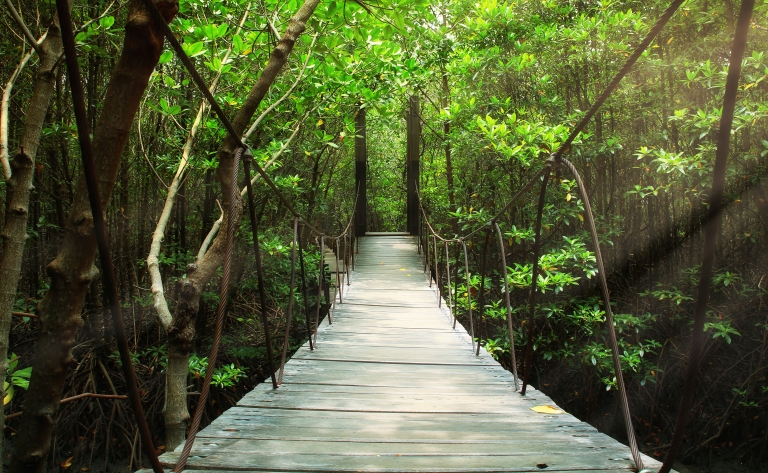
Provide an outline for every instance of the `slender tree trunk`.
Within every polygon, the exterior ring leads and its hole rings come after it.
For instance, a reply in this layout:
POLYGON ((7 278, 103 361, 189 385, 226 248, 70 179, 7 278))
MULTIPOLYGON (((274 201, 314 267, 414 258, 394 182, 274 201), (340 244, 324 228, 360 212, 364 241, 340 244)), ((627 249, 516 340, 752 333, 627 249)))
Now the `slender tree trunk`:
MULTIPOLYGON (((446 120, 443 125, 445 150, 446 170, 446 174, 450 212, 456 212, 453 169, 450 139, 450 120, 446 120)), ((442 66, 442 107, 447 108, 449 104, 450 91, 447 73, 444 66, 442 66)), ((451 217, 450 221, 452 229, 455 234, 459 234, 458 222, 457 218, 451 217)))
MULTIPOLYGON (((49 105, 55 88, 57 60, 63 48, 56 18, 54 20, 48 30, 47 36, 40 46, 43 55, 36 76, 33 95, 26 112, 26 120, 20 143, 20 151, 10 164, 12 174, 7 182, 7 194, 5 222, 0 238, 0 379, 4 380, 7 370, 7 358, 13 306, 21 273, 23 255, 25 246, 30 197, 34 175, 35 161, 41 133, 49 105)), ((0 407, 0 429, 5 427, 5 411, 0 407)), ((0 453, 4 452, 4 435, 0 435, 0 453)), ((5 390, 0 382, 0 399, 5 398, 5 390)), ((3 114, 3 121, 7 115, 3 114)))
MULTIPOLYGON (((187 277, 177 283, 178 296, 176 313, 168 332, 168 348, 169 358, 167 371, 166 426, 166 435, 175 442, 185 437, 187 422, 189 418, 186 395, 186 384, 188 369, 188 358, 194 344, 195 335, 194 329, 199 307, 200 293, 213 276, 223 261, 226 231, 221 231, 217 236, 210 248, 187 274, 187 277)), ((314 12, 321 0, 306 0, 292 18, 282 38, 272 53, 268 63, 232 123, 236 132, 242 134, 246 129, 255 112, 290 55, 296 41, 306 28, 306 22, 314 12)), ((229 211, 234 212, 235 222, 239 221, 242 211, 242 200, 231 202, 231 187, 239 184, 232 181, 232 174, 236 144, 234 137, 228 136, 219 150, 219 161, 218 174, 223 197, 223 221, 227 221, 229 211)))
MULTIPOLYGON (((42 320, 42 326, 36 347, 31 380, 23 408, 19 432, 11 457, 10 471, 14 473, 43 473, 49 451, 51 436, 67 373, 74 360, 71 352, 78 331, 83 323, 81 313, 88 288, 98 272, 93 264, 96 251, 92 216, 83 177, 81 178, 69 214, 63 242, 56 258, 47 268, 52 286, 38 306, 38 314, 42 320)), ((140 0, 133 0, 125 30, 125 40, 122 54, 111 79, 103 103, 108 113, 101 114, 94 132, 93 145, 103 209, 109 201, 116 179, 121 157, 139 104, 162 50, 164 38, 140 0)), ((171 20, 179 8, 176 2, 162 1, 157 4, 167 20, 171 20)))

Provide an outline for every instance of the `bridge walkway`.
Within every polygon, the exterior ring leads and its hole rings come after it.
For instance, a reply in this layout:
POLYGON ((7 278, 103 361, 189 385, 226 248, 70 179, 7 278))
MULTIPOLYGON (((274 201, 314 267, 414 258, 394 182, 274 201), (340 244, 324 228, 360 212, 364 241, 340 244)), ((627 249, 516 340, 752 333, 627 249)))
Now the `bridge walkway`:
MULTIPOLYGON (((314 472, 436 472, 578 471, 631 472, 630 449, 569 414, 540 414, 530 408, 544 405, 555 406, 551 398, 530 387, 525 397, 515 392, 512 375, 483 350, 478 357, 471 350, 471 338, 460 325, 452 329, 447 308, 438 309, 436 292, 430 288, 417 252, 415 237, 398 235, 361 238, 360 252, 348 291, 333 313, 333 324, 321 324, 317 349, 311 352, 306 344, 287 362, 284 383, 277 391, 264 382, 198 434, 186 470, 314 472)), ((173 467, 182 447, 159 457, 166 467, 173 467)), ((661 464, 645 456, 647 468, 658 468, 661 464)))

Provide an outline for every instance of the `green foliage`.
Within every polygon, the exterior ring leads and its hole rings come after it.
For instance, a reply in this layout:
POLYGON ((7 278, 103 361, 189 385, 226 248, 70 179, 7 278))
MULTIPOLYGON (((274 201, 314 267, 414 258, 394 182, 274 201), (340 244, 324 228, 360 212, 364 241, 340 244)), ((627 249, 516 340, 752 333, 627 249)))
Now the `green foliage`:
POLYGON ((30 379, 32 372, 32 366, 21 369, 18 368, 18 357, 13 353, 11 353, 11 358, 7 360, 7 369, 4 384, 5 397, 3 401, 4 406, 10 403, 14 396, 15 388, 28 389, 30 379))

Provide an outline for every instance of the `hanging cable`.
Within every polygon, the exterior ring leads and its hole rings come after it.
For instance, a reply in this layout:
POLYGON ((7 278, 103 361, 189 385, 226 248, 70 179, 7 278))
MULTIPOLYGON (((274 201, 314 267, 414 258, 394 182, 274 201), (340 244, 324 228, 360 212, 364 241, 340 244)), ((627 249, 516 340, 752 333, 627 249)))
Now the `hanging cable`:
POLYGON ((273 350, 267 314, 267 305, 264 273, 261 259, 260 248, 258 233, 258 226, 255 215, 255 208, 251 180, 250 164, 253 162, 253 156, 249 148, 246 148, 243 159, 244 163, 245 177, 247 192, 249 215, 253 239, 255 261, 257 272, 257 278, 261 310, 261 318, 265 336, 265 342, 267 350, 268 362, 273 389, 278 389, 278 384, 275 374, 273 350))
MULTIPOLYGON (((104 292, 112 314, 113 325, 122 367, 128 389, 129 396, 136 419, 141 439, 141 443, 155 473, 164 473, 153 444, 142 403, 128 345, 114 270, 112 263, 105 216, 102 207, 98 179, 85 104, 85 97, 77 55, 71 17, 67 0, 56 0, 56 6, 59 19, 67 71, 73 103, 84 174, 102 272, 104 292)), ((166 25, 163 18, 159 23, 166 25)))
POLYGON ((542 220, 546 197, 547 184, 550 176, 550 166, 548 162, 542 181, 538 204, 535 228, 535 236, 531 276, 531 285, 529 299, 529 314, 527 332, 527 340, 524 367, 524 374, 522 387, 520 394, 525 395, 531 368, 531 363, 533 342, 534 322, 536 299, 538 288, 538 279, 539 261, 541 246, 541 230, 542 220))
POLYGON ((721 228, 722 214, 722 203, 727 173, 727 158, 729 153, 731 132, 741 73, 741 67, 755 0, 742 0, 731 51, 720 122, 713 175, 713 181, 709 199, 708 216, 704 231, 704 247, 696 302, 694 308, 691 344, 689 351, 688 362, 681 400, 677 415, 673 438, 662 467, 658 473, 669 473, 682 444, 683 439, 690 417, 693 400, 704 343, 704 327, 718 237, 721 228))
POLYGON ((292 324, 294 291, 295 287, 296 260, 298 233, 298 218, 293 217, 293 236, 291 250, 291 269, 289 287, 289 295, 283 343, 278 380, 277 381, 278 385, 282 384, 283 377, 290 337, 290 329, 292 324))
POLYGON ((471 294, 470 276, 468 260, 468 255, 466 243, 463 239, 461 243, 464 255, 465 269, 466 284, 467 294, 467 302, 468 312, 470 324, 470 334, 472 345, 472 350, 474 353, 475 349, 474 327, 473 316, 471 294))
POLYGON ((597 276, 601 289, 605 308, 609 347, 611 348, 613 365, 620 397, 620 402, 630 449, 637 468, 643 470, 643 464, 636 438, 631 416, 629 403, 623 376, 617 338, 610 300, 610 297, 603 260, 599 244, 599 240, 587 192, 580 175, 573 164, 568 160, 562 157, 557 160, 569 170, 576 181, 585 210, 585 223, 589 229, 593 244, 598 272, 597 276))
POLYGON ((507 315, 507 321, 510 344, 510 358, 516 392, 519 389, 519 385, 514 340, 514 334, 511 305, 510 300, 510 290, 508 278, 505 249, 501 230, 497 222, 494 219, 493 226, 498 236, 499 248, 502 264, 502 276, 504 283, 505 302, 507 315))
MULTIPOLYGON (((485 288, 486 262, 487 253, 491 230, 491 228, 488 228, 485 235, 481 257, 480 274, 480 284, 478 302, 479 315, 478 318, 478 342, 475 355, 479 356, 481 345, 481 327, 485 327, 485 325, 482 321, 485 313, 485 296, 484 298, 485 288)), ((486 333, 486 339, 489 337, 486 333)))
MULTIPOLYGON (((216 363, 227 303, 231 266, 232 252, 236 228, 233 207, 239 194, 237 186, 232 184, 231 189, 230 204, 227 221, 227 229, 220 296, 216 317, 216 322, 213 340, 208 359, 208 364, 205 372, 205 376, 189 433, 181 454, 173 471, 179 473, 184 470, 202 420, 210 390, 210 386, 216 363)), ((237 177, 240 158, 243 152, 243 148, 238 148, 235 155, 232 178, 232 183, 237 183, 237 177)))

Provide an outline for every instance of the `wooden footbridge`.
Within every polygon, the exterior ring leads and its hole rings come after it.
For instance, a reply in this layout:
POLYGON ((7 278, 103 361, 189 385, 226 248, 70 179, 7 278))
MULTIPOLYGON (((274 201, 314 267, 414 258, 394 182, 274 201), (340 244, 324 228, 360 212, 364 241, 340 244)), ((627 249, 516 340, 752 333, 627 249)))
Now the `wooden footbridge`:
MULTIPOLYGON (((530 387, 525 397, 516 392, 513 376, 483 350, 476 357, 469 334, 459 325, 454 330, 448 308, 438 308, 437 293, 429 287, 417 249, 417 237, 400 235, 361 237, 359 254, 347 293, 333 311, 332 323, 322 322, 314 351, 305 345, 288 361, 282 386, 276 390, 264 382, 198 434, 186 470, 313 472, 446 472, 578 471, 627 472, 633 467, 630 449, 569 414, 538 413, 530 408, 556 405, 545 394, 530 387)), ((165 467, 174 467, 182 447, 159 457, 165 467)), ((660 464, 645 456, 645 467, 658 468, 660 464)))

